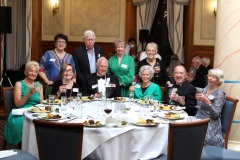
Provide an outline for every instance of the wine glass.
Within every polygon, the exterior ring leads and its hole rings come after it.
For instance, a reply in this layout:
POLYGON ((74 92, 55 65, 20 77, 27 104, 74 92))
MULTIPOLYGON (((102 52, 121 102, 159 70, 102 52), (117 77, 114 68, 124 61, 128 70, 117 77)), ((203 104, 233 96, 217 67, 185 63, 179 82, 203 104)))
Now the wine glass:
POLYGON ((82 96, 82 92, 78 92, 77 95, 76 99, 77 103, 81 102, 82 96))
POLYGON ((158 62, 156 62, 154 66, 154 68, 156 75, 155 77, 159 77, 158 73, 159 73, 161 68, 160 67, 160 63, 158 62))
POLYGON ((112 111, 112 104, 108 105, 106 104, 104 108, 104 112, 108 114, 109 115, 112 111))
POLYGON ((50 106, 53 106, 54 105, 55 97, 54 95, 49 95, 49 97, 48 101, 50 106))

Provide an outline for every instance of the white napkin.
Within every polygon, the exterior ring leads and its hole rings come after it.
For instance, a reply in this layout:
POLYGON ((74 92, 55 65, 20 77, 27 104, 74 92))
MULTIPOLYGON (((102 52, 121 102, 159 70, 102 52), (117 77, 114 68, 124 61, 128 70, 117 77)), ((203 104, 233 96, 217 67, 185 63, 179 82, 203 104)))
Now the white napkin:
POLYGON ((16 152, 12 150, 3 150, 1 151, 0 152, 0 158, 3 158, 12 156, 17 155, 17 152, 16 152))
POLYGON ((28 110, 28 108, 20 108, 18 109, 12 109, 12 115, 23 115, 24 112, 28 110))

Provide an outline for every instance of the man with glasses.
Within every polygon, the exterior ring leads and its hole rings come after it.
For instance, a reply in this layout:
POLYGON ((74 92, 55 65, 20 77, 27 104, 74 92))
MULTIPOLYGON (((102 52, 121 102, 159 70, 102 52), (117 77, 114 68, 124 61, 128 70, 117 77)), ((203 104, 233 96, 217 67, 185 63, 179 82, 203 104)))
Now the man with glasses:
POLYGON ((96 73, 96 62, 98 58, 104 56, 104 52, 103 48, 97 45, 95 45, 95 41, 96 37, 94 32, 90 30, 86 30, 83 35, 83 37, 84 45, 81 46, 75 49, 72 54, 76 65, 77 81, 78 84, 81 85, 83 83, 84 79, 87 74, 96 73))
POLYGON ((192 62, 191 64, 194 69, 196 70, 195 77, 186 77, 187 80, 192 83, 195 87, 204 88, 206 86, 205 81, 205 80, 204 76, 208 74, 208 72, 206 68, 206 66, 205 68, 202 64, 202 60, 199 56, 195 56, 194 58, 193 56, 192 62))
POLYGON ((186 108, 184 109, 188 114, 190 116, 195 116, 196 112, 196 108, 194 106, 198 105, 197 104, 196 97, 195 99, 196 88, 190 83, 186 80, 187 74, 185 67, 181 65, 179 65, 175 67, 173 74, 175 82, 173 85, 169 86, 166 93, 168 93, 168 95, 166 95, 166 101, 167 103, 184 107, 186 108), (175 90, 174 91, 174 92, 171 91, 175 90))

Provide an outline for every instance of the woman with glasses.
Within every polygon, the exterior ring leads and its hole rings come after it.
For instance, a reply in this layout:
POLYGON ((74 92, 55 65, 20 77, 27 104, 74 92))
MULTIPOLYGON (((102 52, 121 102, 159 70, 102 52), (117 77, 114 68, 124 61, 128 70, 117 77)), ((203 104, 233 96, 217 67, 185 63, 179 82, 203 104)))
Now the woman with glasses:
POLYGON ((61 80, 56 81, 53 85, 52 94, 55 95, 56 100, 61 98, 61 96, 73 97, 77 96, 77 93, 80 92, 79 85, 72 80, 75 72, 73 66, 69 63, 65 64, 63 64, 60 70, 61 80))
POLYGON ((151 65, 154 70, 154 77, 150 80, 152 81, 160 86, 170 85, 171 84, 170 81, 167 71, 163 62, 163 61, 157 58, 155 58, 155 54, 156 55, 158 51, 158 47, 156 43, 150 42, 152 43, 148 43, 146 47, 147 58, 146 58, 139 62, 138 67, 138 69, 145 65, 151 65))
MULTIPOLYGON (((54 38, 55 49, 51 50, 45 52, 40 61, 40 70, 39 75, 43 82, 42 82, 44 87, 45 93, 45 97, 46 99, 51 92, 51 85, 56 81, 60 80, 61 78, 60 73, 60 69, 63 64, 68 63, 72 64, 72 65, 75 70, 75 64, 72 55, 68 53, 66 53, 64 49, 66 48, 68 40, 68 38, 66 35, 62 34, 57 34, 54 38)), ((73 78, 74 83, 76 80, 76 75, 74 71, 73 78)))

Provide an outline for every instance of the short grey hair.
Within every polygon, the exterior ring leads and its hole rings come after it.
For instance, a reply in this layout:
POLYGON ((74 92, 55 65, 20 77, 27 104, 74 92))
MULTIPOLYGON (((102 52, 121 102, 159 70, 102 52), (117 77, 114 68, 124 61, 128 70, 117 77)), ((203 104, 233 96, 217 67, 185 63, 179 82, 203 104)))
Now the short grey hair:
POLYGON ((119 44, 123 44, 126 48, 126 43, 123 39, 119 38, 115 40, 114 45, 116 48, 119 44))
POLYGON ((150 71, 150 79, 152 79, 154 75, 154 71, 152 67, 149 65, 145 65, 141 67, 139 71, 139 78, 140 76, 141 78, 143 71, 148 70, 150 71))
POLYGON ((147 44, 146 49, 146 51, 149 47, 153 47, 155 50, 157 55, 158 51, 158 47, 156 43, 152 42, 151 42, 147 44))
POLYGON ((25 67, 25 71, 26 71, 31 67, 35 67, 39 72, 40 67, 38 62, 34 61, 30 61, 26 63, 25 67))
POLYGON ((208 73, 209 76, 210 74, 216 76, 218 79, 219 85, 221 86, 224 80, 224 72, 221 70, 217 68, 213 68, 215 69, 210 69, 208 73))
POLYGON ((206 65, 207 67, 210 63, 210 58, 206 57, 204 57, 203 56, 202 61, 206 63, 206 65))
POLYGON ((83 37, 84 41, 86 37, 90 34, 94 36, 94 40, 96 37, 95 33, 91 30, 86 30, 83 35, 83 37))
POLYGON ((96 63, 96 66, 98 66, 98 64, 102 61, 106 61, 108 66, 108 62, 107 58, 103 57, 101 57, 99 58, 98 59, 96 63))
POLYGON ((196 60, 196 63, 197 61, 200 65, 202 62, 202 58, 198 56, 196 56, 192 58, 196 60))

